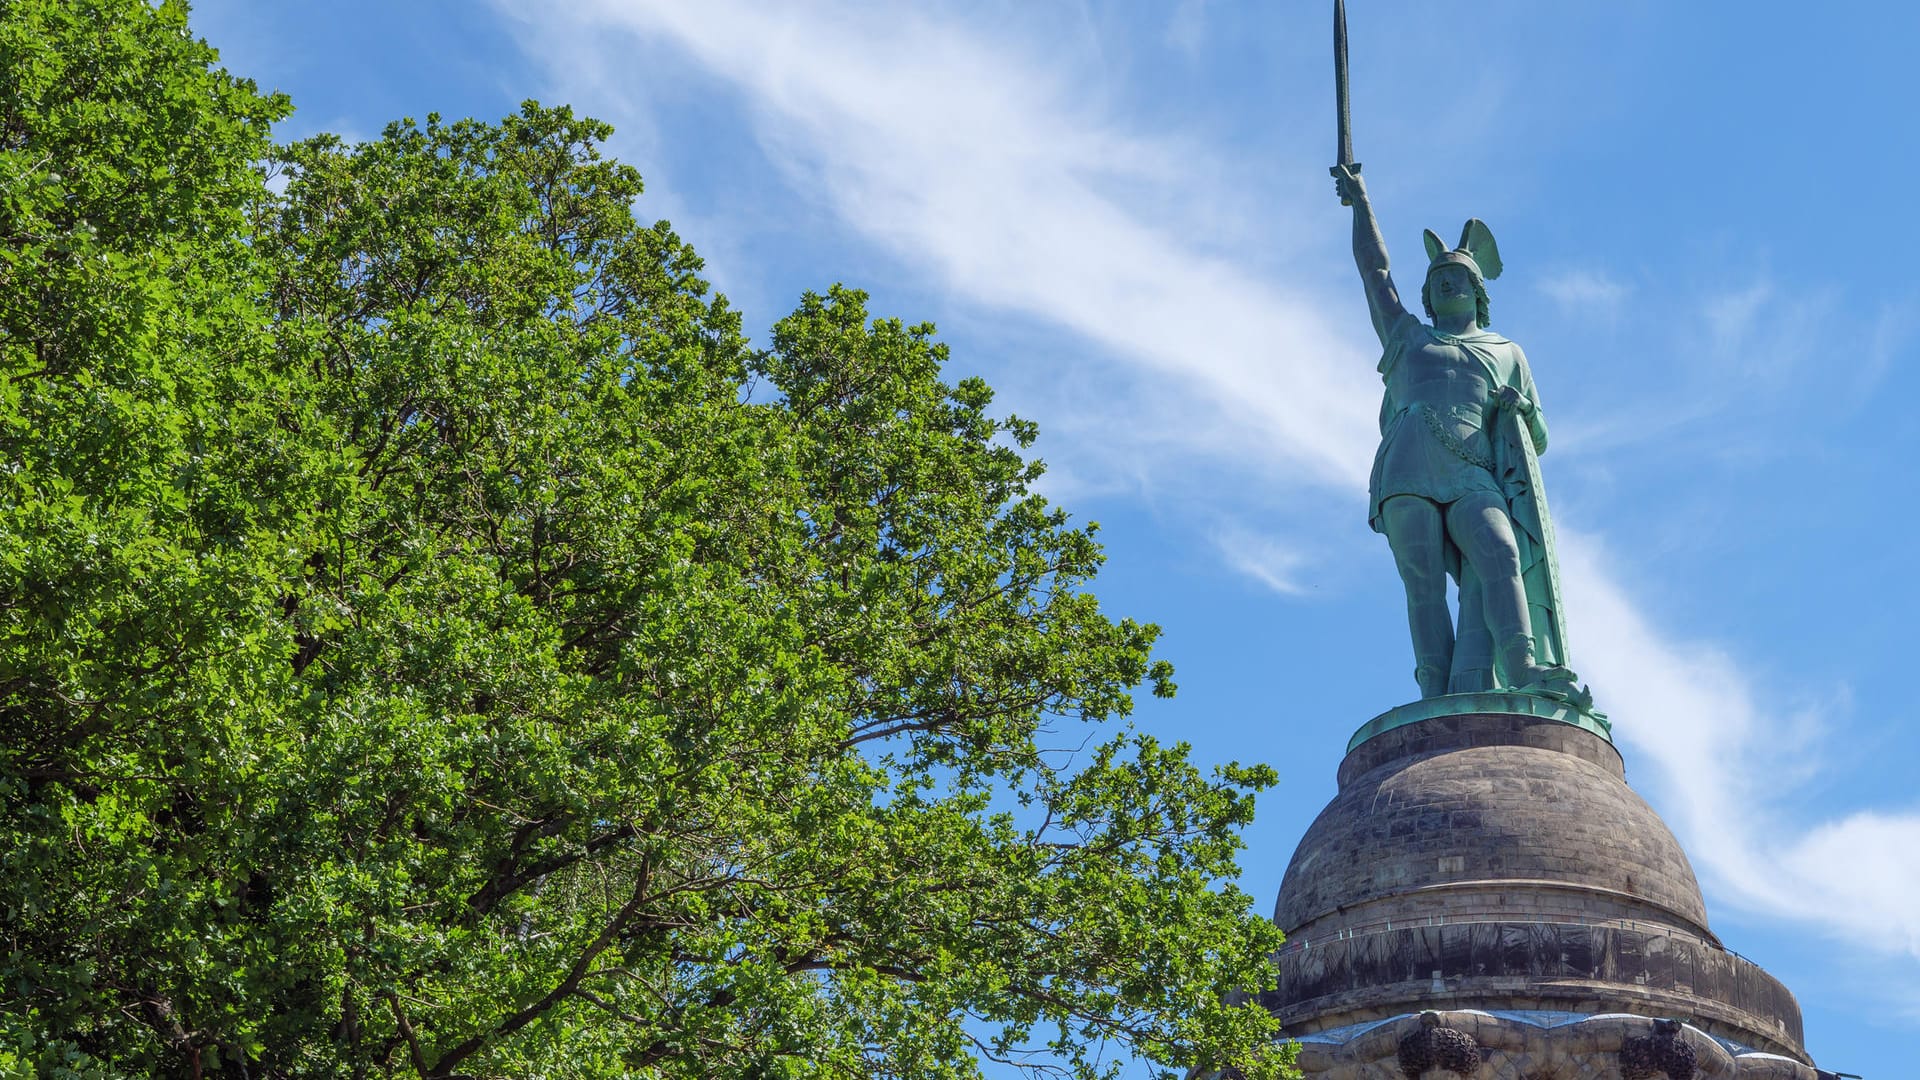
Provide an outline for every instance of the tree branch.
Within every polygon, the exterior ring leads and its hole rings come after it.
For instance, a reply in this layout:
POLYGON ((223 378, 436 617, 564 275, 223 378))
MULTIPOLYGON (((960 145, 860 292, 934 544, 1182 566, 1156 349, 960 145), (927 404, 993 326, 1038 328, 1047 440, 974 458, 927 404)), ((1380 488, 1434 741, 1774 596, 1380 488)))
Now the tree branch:
POLYGON ((638 912, 642 904, 651 898, 648 889, 651 879, 651 860, 643 862, 637 875, 633 892, 626 904, 612 917, 583 952, 560 983, 538 1000, 508 1016, 489 1031, 474 1036, 453 1047, 438 1059, 431 1074, 423 1072, 423 1076, 444 1077, 452 1066, 472 1055, 494 1038, 510 1034, 538 1018, 567 996, 574 993, 591 968, 594 959, 610 945, 638 912))

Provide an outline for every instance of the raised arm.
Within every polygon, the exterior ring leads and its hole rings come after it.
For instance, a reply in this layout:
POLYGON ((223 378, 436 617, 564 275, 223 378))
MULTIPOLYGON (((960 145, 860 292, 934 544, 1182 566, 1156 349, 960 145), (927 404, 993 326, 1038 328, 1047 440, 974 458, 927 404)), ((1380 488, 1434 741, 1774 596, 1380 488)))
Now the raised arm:
POLYGON ((1365 288, 1374 327, 1384 346, 1393 327, 1406 312, 1390 275, 1387 250, 1361 176, 1343 167, 1336 167, 1335 188, 1342 200, 1350 201, 1353 209, 1353 253, 1365 288))

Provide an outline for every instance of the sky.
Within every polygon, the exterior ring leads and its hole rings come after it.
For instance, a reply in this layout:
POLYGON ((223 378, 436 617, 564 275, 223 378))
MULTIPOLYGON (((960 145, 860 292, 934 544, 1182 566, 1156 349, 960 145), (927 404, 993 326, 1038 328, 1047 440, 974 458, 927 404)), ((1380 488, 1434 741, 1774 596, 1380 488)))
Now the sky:
MULTIPOLYGON (((652 3, 645 0, 344 0, 332 4, 199 0, 194 22, 231 68, 296 101, 279 134, 371 138, 398 116, 503 117, 528 98, 571 105, 618 128, 609 150, 647 178, 639 216, 671 220, 759 339, 806 291, 841 282, 869 290, 875 314, 936 322, 953 355, 948 377, 985 376, 1003 408, 1040 424, 1046 495, 1101 530, 1110 561, 1093 588, 1109 611, 1159 623, 1182 690, 1173 701, 1141 700, 1138 727, 1191 742, 1201 762, 1268 760, 1283 771, 1247 833, 1241 885, 1267 911, 1296 841, 1329 798, 1348 735, 1374 715, 1415 696, 1401 589, 1384 540, 1366 527, 1366 476, 1378 435, 1377 349, 1328 168, 1335 152, 1328 4, 1297 2, 652 3)), ((1418 292, 1423 227, 1452 239, 1468 216, 1491 225, 1507 269, 1491 284, 1493 328, 1525 346, 1553 437, 1542 463, 1561 543, 1573 662, 1613 721, 1631 783, 1670 823, 1694 862, 1717 934, 1796 991, 1814 1059, 1827 1069, 1893 1079, 1920 1027, 1920 709, 1911 690, 1920 427, 1920 294, 1912 42, 1920 39, 1920 6, 1864 0, 1816 17, 1808 4, 1357 0, 1349 5, 1354 141, 1406 297, 1418 292)))

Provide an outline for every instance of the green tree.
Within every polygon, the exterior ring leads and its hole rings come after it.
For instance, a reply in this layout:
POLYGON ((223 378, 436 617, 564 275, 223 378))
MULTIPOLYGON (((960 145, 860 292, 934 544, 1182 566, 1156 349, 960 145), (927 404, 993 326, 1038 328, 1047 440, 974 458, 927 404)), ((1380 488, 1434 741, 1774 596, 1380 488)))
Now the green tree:
POLYGON ((13 0, 0 8, 0 51, 17 77, 1 93, 0 433, 10 472, 0 483, 0 920, 0 1072, 204 1076, 971 1076, 991 1057, 1066 1075, 1101 1075, 1126 1052, 1162 1065, 1281 1070, 1268 1016, 1227 993, 1263 982, 1277 935, 1228 881, 1264 766, 1203 774, 1175 747, 1121 729, 1091 743, 1142 683, 1172 693, 1152 626, 1108 617, 1084 588, 1103 558, 1092 534, 1033 493, 1032 424, 995 417, 979 380, 945 383, 933 328, 871 318, 858 291, 808 295, 758 352, 671 229, 634 220, 639 175, 597 154, 607 126, 533 104, 499 124, 400 122, 364 146, 325 137, 274 150, 265 140, 286 105, 217 70, 176 6, 128 0, 13 0))

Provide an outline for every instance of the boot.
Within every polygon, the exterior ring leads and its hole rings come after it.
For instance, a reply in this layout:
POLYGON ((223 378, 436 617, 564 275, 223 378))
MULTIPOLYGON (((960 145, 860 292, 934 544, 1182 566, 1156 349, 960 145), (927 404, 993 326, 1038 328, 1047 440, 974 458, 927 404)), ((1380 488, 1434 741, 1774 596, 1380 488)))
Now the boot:
POLYGON ((1516 635, 1506 642, 1500 652, 1500 669, 1505 678, 1505 687, 1512 690, 1546 690, 1563 693, 1571 689, 1576 677, 1571 670, 1559 665, 1541 665, 1535 660, 1531 635, 1516 635))
POLYGON ((1548 673, 1548 669, 1535 661, 1532 635, 1521 634, 1508 638, 1499 649, 1499 666, 1506 688, 1518 690, 1539 684, 1548 673))
POLYGON ((1422 665, 1416 668, 1415 677, 1422 699, 1440 696, 1449 692, 1449 674, 1444 667, 1432 665, 1422 665))

